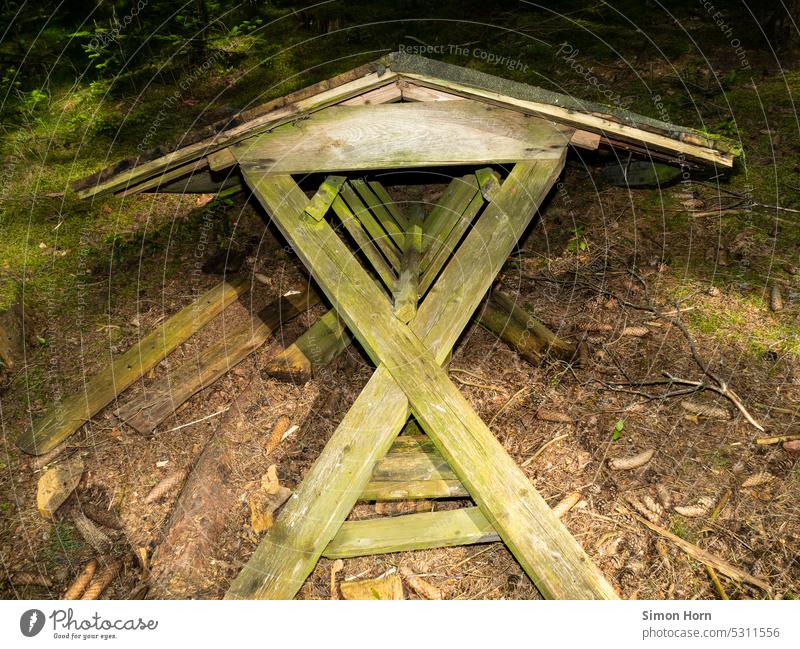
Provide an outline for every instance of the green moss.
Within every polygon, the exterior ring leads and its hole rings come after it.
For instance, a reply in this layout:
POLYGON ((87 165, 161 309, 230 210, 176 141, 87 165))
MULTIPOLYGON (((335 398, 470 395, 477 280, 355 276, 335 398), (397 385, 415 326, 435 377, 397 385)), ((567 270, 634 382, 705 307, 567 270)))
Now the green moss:
POLYGON ((64 564, 69 565, 75 563, 74 557, 82 551, 84 545, 80 536, 75 527, 64 522, 59 521, 52 526, 44 552, 44 559, 50 565, 64 564))

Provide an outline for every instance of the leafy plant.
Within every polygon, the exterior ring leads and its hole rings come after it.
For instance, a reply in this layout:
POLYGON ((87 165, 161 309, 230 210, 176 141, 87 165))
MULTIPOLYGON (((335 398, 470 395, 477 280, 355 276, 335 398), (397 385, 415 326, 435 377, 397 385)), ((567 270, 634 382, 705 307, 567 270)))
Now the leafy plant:
POLYGON ((567 245, 566 250, 573 253, 584 252, 588 250, 589 246, 587 241, 584 236, 585 232, 585 226, 579 225, 572 231, 573 235, 567 245))
POLYGON ((616 422, 612 435, 612 440, 615 441, 619 440, 622 433, 624 429, 624 420, 621 419, 616 422))

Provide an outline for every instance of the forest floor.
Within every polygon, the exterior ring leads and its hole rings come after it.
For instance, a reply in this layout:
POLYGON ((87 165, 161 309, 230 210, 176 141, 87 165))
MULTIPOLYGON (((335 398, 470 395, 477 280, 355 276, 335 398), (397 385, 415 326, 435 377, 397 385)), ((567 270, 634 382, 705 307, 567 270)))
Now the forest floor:
MULTIPOLYGON (((623 598, 719 598, 704 566, 630 516, 631 500, 650 503, 667 493, 674 504, 700 510, 692 517, 667 509, 649 513, 659 525, 769 583, 775 598, 800 598, 800 463, 780 445, 755 445, 758 433, 727 400, 709 392, 665 398, 663 389, 631 385, 669 375, 700 381, 702 373, 681 330, 637 307, 653 303, 665 311, 677 309, 703 360, 732 387, 769 435, 800 432, 800 221, 798 214, 769 206, 800 209, 800 131, 792 98, 800 93, 800 65, 787 54, 781 70, 764 54, 749 52, 754 73, 735 75, 739 62, 727 41, 694 15, 682 22, 696 37, 705 36, 704 49, 631 54, 623 62, 583 45, 584 55, 601 61, 594 73, 641 112, 661 118, 651 92, 661 92, 671 121, 740 136, 746 156, 730 176, 652 189, 629 189, 604 185, 599 172, 608 159, 571 154, 562 182, 499 277, 499 284, 563 338, 588 342, 588 364, 532 366, 479 325, 470 325, 453 353, 451 378, 550 504, 577 490, 582 500, 563 520, 623 598), (640 470, 611 471, 607 460, 655 448, 654 458, 640 470), (718 211, 732 193, 751 197, 757 205, 718 211), (723 411, 709 417, 687 410, 681 402, 715 406, 723 411), (783 310, 770 310, 771 287, 781 287, 783 310), (554 411, 570 421, 546 421, 554 411)), ((308 384, 295 385, 264 377, 258 370, 269 356, 293 340, 324 311, 321 305, 295 320, 223 378, 193 397, 147 439, 115 420, 113 410, 287 290, 307 284, 302 266, 253 204, 204 196, 147 195, 82 204, 64 192, 64 177, 79 177, 101 165, 99 154, 88 155, 53 123, 91 110, 65 95, 43 116, 5 144, 4 154, 18 160, 6 175, 19 189, 9 209, 0 251, 3 291, 11 295, 23 288, 31 333, 25 366, 9 378, 0 399, 3 444, 0 459, 0 598, 57 598, 96 551, 79 535, 70 516, 87 503, 114 510, 122 529, 105 529, 124 568, 104 596, 127 598, 147 576, 138 557, 157 547, 178 493, 156 504, 144 503, 149 490, 171 472, 190 468, 219 425, 219 416, 174 430, 225 409, 243 409, 249 422, 233 449, 231 484, 241 497, 209 559, 215 582, 202 596, 220 597, 259 541, 250 526, 247 498, 272 463, 285 485, 295 488, 372 372, 368 360, 355 346, 308 384), (36 511, 36 485, 42 471, 14 446, 14 438, 58 397, 80 389, 83 380, 220 277, 190 272, 219 249, 249 250, 241 274, 268 279, 253 282, 253 291, 186 342, 69 440, 87 467, 81 484, 56 521, 46 521, 36 511), (262 448, 276 421, 285 414, 300 429, 268 456, 262 448)), ((406 564, 443 590, 446 599, 537 598, 537 590, 502 543, 484 545, 344 560, 343 578, 374 577, 406 564)), ((591 91, 583 77, 533 66, 522 79, 539 86, 546 75, 563 91, 586 97, 591 91)), ((299 593, 302 598, 330 598, 330 562, 322 559, 299 593)), ((761 598, 766 593, 721 579, 730 598, 761 598)), ((374 517, 374 506, 361 503, 351 517, 374 517)), ((673 45, 678 37, 665 29, 661 38, 673 45)), ((564 35, 554 27, 551 42, 564 35)), ((215 93, 214 80, 202 92, 215 93)))

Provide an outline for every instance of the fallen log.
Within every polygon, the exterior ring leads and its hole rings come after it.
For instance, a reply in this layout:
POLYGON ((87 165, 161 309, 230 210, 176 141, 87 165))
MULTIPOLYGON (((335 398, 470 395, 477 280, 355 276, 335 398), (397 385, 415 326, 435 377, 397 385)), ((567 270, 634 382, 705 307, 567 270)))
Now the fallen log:
POLYGON ((237 436, 250 423, 246 413, 259 397, 259 390, 245 389, 222 417, 194 463, 175 504, 161 541, 152 555, 150 569, 150 597, 175 599, 211 597, 218 595, 217 589, 224 580, 217 572, 221 567, 213 561, 218 552, 216 542, 239 514, 237 493, 232 484, 232 458, 230 450, 237 442, 237 436))
POLYGON ((143 338, 126 352, 112 360, 108 366, 82 384, 82 389, 60 402, 53 405, 48 412, 31 427, 24 431, 16 441, 20 449, 31 455, 40 455, 46 453, 75 432, 87 421, 110 403, 124 390, 168 355, 234 301, 249 288, 249 282, 243 279, 221 283, 187 306, 143 338))
POLYGON ((312 290, 296 294, 284 296, 266 306, 245 323, 203 351, 199 357, 181 365, 178 369, 120 407, 115 414, 142 434, 149 434, 178 407, 196 393, 212 384, 262 345, 281 324, 290 320, 319 302, 319 298, 312 290))

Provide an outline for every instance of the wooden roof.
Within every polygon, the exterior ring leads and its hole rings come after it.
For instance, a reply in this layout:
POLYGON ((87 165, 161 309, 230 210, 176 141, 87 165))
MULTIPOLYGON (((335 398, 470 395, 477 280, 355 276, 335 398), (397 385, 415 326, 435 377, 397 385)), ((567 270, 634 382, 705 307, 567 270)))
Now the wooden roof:
MULTIPOLYGON (((569 135, 573 147, 594 149, 600 147, 622 148, 679 164, 700 164, 731 167, 739 149, 733 141, 610 107, 461 67, 404 53, 391 53, 383 58, 241 113, 185 138, 172 151, 160 148, 136 158, 124 160, 72 185, 82 199, 107 194, 128 194, 143 191, 215 192, 239 184, 238 175, 230 173, 238 163, 237 156, 258 155, 267 160, 277 160, 280 148, 297 151, 292 165, 282 164, 276 171, 288 172, 340 170, 358 163, 336 166, 336 159, 343 163, 348 159, 342 152, 357 150, 359 138, 351 134, 363 133, 365 120, 385 117, 384 142, 402 135, 398 125, 404 121, 408 129, 421 128, 424 121, 410 116, 423 110, 432 120, 438 114, 458 115, 458 121, 482 119, 481 136, 494 138, 498 149, 487 148, 482 155, 464 155, 456 160, 439 159, 430 137, 416 137, 418 153, 410 159, 419 166, 488 162, 499 151, 509 154, 496 156, 493 161, 526 159, 514 147, 525 140, 516 131, 501 144, 502 129, 522 129, 519 114, 563 126, 561 132, 569 135), (309 137, 331 126, 332 118, 351 122, 337 131, 346 138, 328 138, 328 145, 339 144, 341 148, 326 156, 327 166, 314 166, 325 146, 309 137), (426 102, 426 108, 382 108, 372 114, 354 107, 403 102, 426 102), (482 104, 486 112, 476 119, 475 102, 482 104), (269 155, 269 146, 274 146, 277 155, 269 155), (299 165, 301 156, 306 155, 306 162, 299 165)), ((360 168, 374 168, 399 159, 408 160, 408 148, 393 147, 383 158, 366 159, 360 168)))

